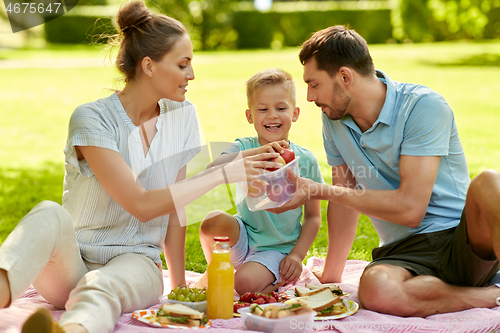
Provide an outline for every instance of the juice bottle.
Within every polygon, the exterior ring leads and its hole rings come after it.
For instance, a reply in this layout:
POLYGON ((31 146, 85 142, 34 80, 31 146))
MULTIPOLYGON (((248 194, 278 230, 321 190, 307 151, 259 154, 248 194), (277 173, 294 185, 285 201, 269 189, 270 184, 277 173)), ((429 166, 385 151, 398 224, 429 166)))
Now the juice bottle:
POLYGON ((208 266, 207 311, 207 319, 229 319, 233 317, 234 287, 234 268, 230 259, 230 254, 229 237, 214 237, 214 242, 211 262, 208 266))

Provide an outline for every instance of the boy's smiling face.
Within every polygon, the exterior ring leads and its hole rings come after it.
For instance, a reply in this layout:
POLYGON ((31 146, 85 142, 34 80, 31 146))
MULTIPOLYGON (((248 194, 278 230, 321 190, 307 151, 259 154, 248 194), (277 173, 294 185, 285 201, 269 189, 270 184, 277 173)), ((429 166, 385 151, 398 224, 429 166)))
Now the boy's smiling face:
POLYGON ((288 133, 292 123, 298 119, 300 111, 291 98, 289 90, 282 85, 278 84, 270 84, 259 89, 254 93, 250 109, 246 109, 246 116, 249 123, 254 124, 258 137, 259 143, 262 145, 272 142, 282 140, 288 140, 288 133))

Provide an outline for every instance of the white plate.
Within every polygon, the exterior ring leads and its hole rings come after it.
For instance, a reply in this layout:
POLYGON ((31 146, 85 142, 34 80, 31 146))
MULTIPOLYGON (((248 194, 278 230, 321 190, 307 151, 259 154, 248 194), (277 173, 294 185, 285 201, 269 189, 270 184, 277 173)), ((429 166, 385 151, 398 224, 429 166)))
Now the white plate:
POLYGON ((163 324, 154 320, 150 319, 151 316, 156 316, 156 310, 137 310, 132 313, 132 317, 138 320, 139 321, 147 324, 154 327, 158 327, 178 329, 204 329, 212 326, 212 324, 209 320, 207 324, 199 327, 190 327, 177 325, 163 324))
POLYGON ((355 302, 350 300, 342 299, 347 308, 347 312, 338 315, 326 316, 316 316, 315 320, 320 321, 325 320, 340 319, 345 317, 350 316, 357 312, 359 308, 359 304, 355 302))

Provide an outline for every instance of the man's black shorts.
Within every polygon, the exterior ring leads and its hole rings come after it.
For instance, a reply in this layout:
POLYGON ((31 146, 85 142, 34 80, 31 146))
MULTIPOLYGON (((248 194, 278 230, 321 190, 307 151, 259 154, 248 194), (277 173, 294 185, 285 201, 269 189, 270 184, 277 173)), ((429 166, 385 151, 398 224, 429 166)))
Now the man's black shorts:
POLYGON ((372 253, 373 261, 365 269, 381 264, 388 264, 403 267, 415 275, 429 275, 437 277, 450 284, 464 286, 485 286, 487 283, 500 268, 499 262, 494 257, 489 260, 484 260, 475 255, 467 242, 467 235, 465 214, 463 214, 460 223, 457 227, 437 232, 413 235, 407 238, 392 244, 374 249, 372 253))

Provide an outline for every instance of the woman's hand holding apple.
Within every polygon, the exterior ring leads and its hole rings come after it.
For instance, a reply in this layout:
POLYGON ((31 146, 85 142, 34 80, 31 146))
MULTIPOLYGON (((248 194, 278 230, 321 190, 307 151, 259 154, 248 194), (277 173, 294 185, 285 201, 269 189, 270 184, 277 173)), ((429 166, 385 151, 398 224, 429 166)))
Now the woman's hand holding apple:
POLYGON ((274 168, 281 167, 281 164, 272 161, 280 155, 275 152, 270 153, 266 153, 245 157, 240 154, 232 161, 223 166, 226 177, 226 181, 229 183, 233 183, 245 181, 250 182, 258 181, 256 183, 263 182, 256 177, 264 172, 266 168, 274 168))

